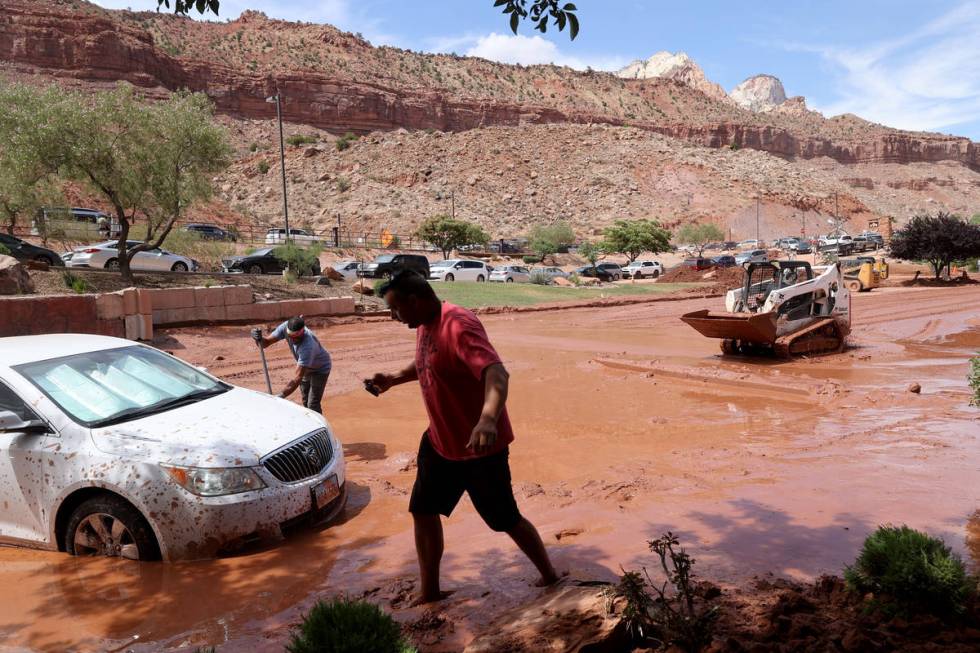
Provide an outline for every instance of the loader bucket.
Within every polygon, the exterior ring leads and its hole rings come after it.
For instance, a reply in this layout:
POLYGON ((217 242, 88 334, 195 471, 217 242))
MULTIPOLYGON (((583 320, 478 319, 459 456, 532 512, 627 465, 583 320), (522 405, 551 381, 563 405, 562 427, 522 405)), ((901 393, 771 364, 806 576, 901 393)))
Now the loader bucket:
POLYGON ((683 315, 681 319, 706 337, 736 340, 746 342, 770 345, 776 341, 776 316, 775 312, 758 314, 746 313, 713 313, 708 310, 700 310, 683 315))

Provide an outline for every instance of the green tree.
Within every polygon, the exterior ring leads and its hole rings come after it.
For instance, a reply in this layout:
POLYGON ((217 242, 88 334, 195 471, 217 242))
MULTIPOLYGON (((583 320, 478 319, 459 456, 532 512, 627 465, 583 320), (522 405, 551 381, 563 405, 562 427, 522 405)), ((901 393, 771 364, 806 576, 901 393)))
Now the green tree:
POLYGON ((629 262, 633 262, 641 253, 648 252, 654 254, 669 251, 671 234, 656 220, 643 219, 634 221, 618 220, 611 226, 604 230, 603 250, 610 253, 619 253, 627 256, 629 262))
POLYGON ((439 248, 442 252, 445 260, 453 250, 468 245, 484 245, 489 239, 487 235, 478 225, 464 221, 454 219, 447 215, 436 215, 425 220, 416 231, 416 235, 421 239, 439 248))
POLYGON ((597 244, 590 242, 586 242, 578 248, 579 255, 586 259, 594 269, 602 252, 601 248, 597 244))
POLYGON ((972 224, 976 225, 980 225, 980 213, 976 213, 971 217, 970 222, 972 224))
MULTIPOLYGON (((571 39, 574 40, 579 31, 579 21, 575 14, 577 7, 572 3, 567 2, 562 4, 560 0, 494 0, 494 7, 503 6, 503 13, 510 15, 509 23, 512 30, 516 35, 520 21, 530 19, 535 29, 543 33, 547 32, 548 18, 552 19, 554 25, 562 32, 568 26, 571 39)), ((220 0, 174 0, 173 9, 176 14, 186 14, 195 9, 202 14, 210 12, 218 16, 220 0)), ((171 0, 157 0, 159 7, 171 8, 171 0)))
POLYGON ((705 248, 709 243, 722 241, 725 235, 723 230, 715 224, 707 223, 703 224, 693 223, 689 223, 682 226, 675 236, 678 241, 687 244, 694 245, 697 249, 697 256, 701 257, 705 248))
POLYGON ((0 217, 8 234, 13 235, 19 223, 23 224, 43 206, 61 203, 60 184, 50 167, 42 160, 32 142, 34 131, 42 127, 46 118, 46 108, 49 103, 56 100, 60 93, 52 88, 39 91, 27 86, 13 84, 0 86, 0 105, 5 108, 0 114, 0 217))
POLYGON ((570 246, 575 240, 575 234, 570 225, 564 222, 560 222, 550 225, 539 225, 534 227, 531 232, 529 242, 529 248, 543 260, 570 246))
POLYGON ((890 244, 891 256, 908 260, 925 260, 932 264, 937 280, 945 268, 955 261, 980 256, 980 226, 971 224, 960 218, 947 212, 940 211, 935 216, 923 215, 915 216, 903 227, 894 233, 890 244))
POLYGON ((62 90, 59 100, 52 105, 45 128, 35 130, 34 145, 47 165, 69 179, 81 182, 103 196, 121 227, 117 258, 111 266, 117 266, 125 280, 131 281, 130 261, 137 252, 158 248, 191 203, 208 198, 212 192, 210 178, 229 164, 231 152, 224 130, 213 121, 213 106, 204 94, 177 93, 162 102, 144 103, 127 84, 112 90, 88 95, 62 90), (131 248, 127 244, 131 228, 139 217, 145 222, 145 241, 131 248))

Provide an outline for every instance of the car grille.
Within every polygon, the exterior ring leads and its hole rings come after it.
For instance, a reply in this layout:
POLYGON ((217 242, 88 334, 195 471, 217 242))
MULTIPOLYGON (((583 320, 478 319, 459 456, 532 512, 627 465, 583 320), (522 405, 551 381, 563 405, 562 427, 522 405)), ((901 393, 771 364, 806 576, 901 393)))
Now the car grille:
POLYGON ((318 475, 331 461, 333 452, 329 434, 326 429, 321 429, 265 457, 262 461, 264 467, 281 482, 290 483, 301 481, 318 475))

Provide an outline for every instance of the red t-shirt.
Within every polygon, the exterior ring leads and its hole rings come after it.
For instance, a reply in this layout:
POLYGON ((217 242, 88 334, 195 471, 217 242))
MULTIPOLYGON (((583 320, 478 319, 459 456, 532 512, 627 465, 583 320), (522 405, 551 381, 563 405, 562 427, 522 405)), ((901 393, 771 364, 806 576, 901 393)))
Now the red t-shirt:
MULTIPOLYGON (((482 457, 466 446, 482 412, 485 395, 483 372, 489 366, 501 362, 480 321, 471 311, 447 302, 442 304, 441 315, 430 323, 419 326, 417 332, 416 366, 423 397, 430 420, 429 439, 436 452, 449 460, 463 460, 482 457)), ((497 423, 498 439, 493 448, 482 456, 501 452, 514 438, 506 408, 501 413, 497 423)))

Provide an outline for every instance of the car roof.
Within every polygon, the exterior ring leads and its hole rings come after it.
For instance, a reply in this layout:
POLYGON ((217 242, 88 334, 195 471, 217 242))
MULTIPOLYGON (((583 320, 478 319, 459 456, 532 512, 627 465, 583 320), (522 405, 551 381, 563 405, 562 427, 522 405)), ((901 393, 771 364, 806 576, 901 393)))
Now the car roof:
POLYGON ((52 334, 8 337, 0 337, 0 359, 8 367, 31 362, 40 361, 83 353, 137 345, 135 342, 119 338, 85 334, 61 334, 52 334))

